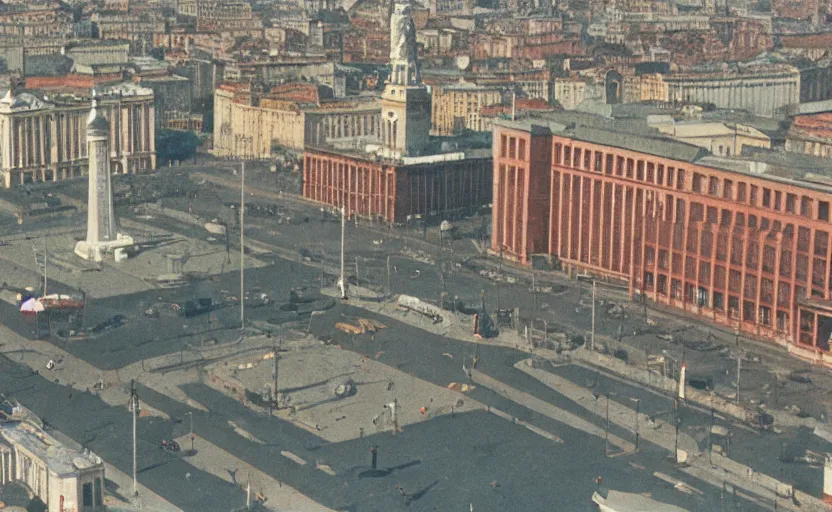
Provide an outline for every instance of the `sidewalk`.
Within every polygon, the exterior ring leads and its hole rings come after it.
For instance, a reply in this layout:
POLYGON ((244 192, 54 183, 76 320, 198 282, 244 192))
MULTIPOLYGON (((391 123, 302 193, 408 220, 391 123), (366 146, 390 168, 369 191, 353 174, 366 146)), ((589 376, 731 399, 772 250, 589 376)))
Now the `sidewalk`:
MULTIPOLYGON (((196 437, 196 454, 182 458, 197 469, 204 471, 216 477, 239 486, 245 490, 250 482, 252 501, 259 491, 266 499, 264 505, 267 509, 276 512, 335 512, 319 504, 299 492, 295 489, 260 471, 254 467, 203 439, 196 437)), ((190 437, 186 435, 175 440, 183 447, 190 446, 190 437)))
MULTIPOLYGON (((705 480, 724 481, 762 498, 773 496, 787 497, 794 493, 801 505, 796 506, 784 499, 780 504, 784 510, 829 510, 822 501, 799 491, 795 491, 791 485, 787 485, 717 453, 711 454, 713 465, 701 458, 695 441, 691 439, 683 439, 680 435, 679 448, 687 453, 687 462, 694 474, 701 475, 705 480)), ((599 414, 590 404, 594 403, 594 396, 592 392, 550 372, 532 367, 529 359, 517 363, 515 367, 538 380, 592 413, 599 414)), ((676 439, 674 426, 665 423, 649 427, 647 414, 639 413, 637 422, 644 427, 639 429, 640 437, 672 453, 676 451, 676 439)), ((609 401, 609 415, 610 421, 628 430, 633 430, 636 419, 635 411, 615 401, 609 401)))

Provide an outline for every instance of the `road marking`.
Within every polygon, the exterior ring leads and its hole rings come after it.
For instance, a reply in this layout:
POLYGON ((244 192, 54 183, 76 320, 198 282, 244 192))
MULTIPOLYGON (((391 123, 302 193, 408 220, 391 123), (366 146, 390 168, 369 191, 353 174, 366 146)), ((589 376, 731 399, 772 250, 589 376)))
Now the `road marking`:
POLYGON ((263 445, 266 443, 247 431, 240 427, 233 421, 228 420, 228 423, 234 430, 237 434, 246 439, 252 442, 263 445))
POLYGON ((281 451, 281 455, 285 457, 302 466, 306 465, 307 463, 305 460, 291 452, 287 451, 281 451))
POLYGON ((655 472, 653 476, 665 482, 670 484, 677 490, 686 494, 694 494, 703 495, 703 492, 695 488, 690 486, 684 482, 663 473, 655 472))

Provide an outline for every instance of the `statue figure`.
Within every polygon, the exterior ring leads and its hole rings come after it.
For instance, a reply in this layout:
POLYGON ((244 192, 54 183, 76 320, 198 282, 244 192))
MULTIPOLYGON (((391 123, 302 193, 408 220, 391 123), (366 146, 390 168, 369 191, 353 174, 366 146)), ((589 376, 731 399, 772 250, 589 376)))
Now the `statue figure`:
POLYGON ((391 17, 391 31, 390 62, 392 66, 403 65, 415 69, 417 56, 416 37, 416 32, 415 25, 411 16, 411 7, 409 3, 404 3, 397 1, 394 7, 394 11, 391 17))

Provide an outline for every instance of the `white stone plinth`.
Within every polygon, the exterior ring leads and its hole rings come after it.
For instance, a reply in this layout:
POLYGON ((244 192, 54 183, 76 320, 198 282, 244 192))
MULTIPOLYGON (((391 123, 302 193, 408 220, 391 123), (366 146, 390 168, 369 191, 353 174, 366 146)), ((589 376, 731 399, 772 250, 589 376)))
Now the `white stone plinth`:
POLYGON ((74 250, 75 254, 84 259, 90 261, 101 262, 109 255, 114 255, 116 250, 120 250, 121 257, 115 259, 116 262, 123 261, 126 257, 127 249, 132 248, 135 244, 134 239, 130 236, 118 233, 116 240, 91 243, 84 241, 77 242, 74 250))

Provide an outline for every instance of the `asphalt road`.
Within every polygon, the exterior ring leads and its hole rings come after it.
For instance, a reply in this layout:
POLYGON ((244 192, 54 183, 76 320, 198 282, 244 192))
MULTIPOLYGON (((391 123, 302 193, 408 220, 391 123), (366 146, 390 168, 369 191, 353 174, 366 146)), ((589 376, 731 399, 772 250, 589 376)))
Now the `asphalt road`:
MULTIPOLYGON (((652 492, 655 497, 696 510, 714 510, 719 502, 719 490, 693 483, 706 494, 702 499, 690 497, 661 484, 651 474, 657 470, 679 476, 665 455, 646 445, 641 454, 605 459, 602 440, 553 422, 536 424, 553 431, 565 441, 559 445, 485 412, 442 417, 410 427, 394 437, 387 432, 344 443, 328 444, 289 423, 251 413, 239 403, 201 384, 185 386, 187 394, 210 409, 210 414, 194 410, 140 386, 141 399, 175 418, 184 418, 186 412, 193 412, 196 434, 332 508, 357 511, 432 510, 462 510, 473 502, 475 510, 591 510, 588 500, 595 486, 594 477, 603 476, 605 484, 620 490, 652 492), (370 445, 379 446, 381 475, 368 477, 370 445), (235 433, 227 421, 232 420, 267 444, 261 446, 235 433), (314 469, 314 460, 329 463, 338 474, 335 478, 314 469), (288 449, 311 463, 301 467, 278 453, 288 449), (394 486, 401 485, 412 498, 406 501, 394 486), (634 469, 630 461, 650 469, 634 469)), ((126 409, 108 407, 90 393, 71 392, 3 359, 0 363, 0 392, 14 396, 59 429, 129 474, 130 470, 130 416, 126 409)), ((180 423, 154 418, 143 418, 139 424, 140 482, 184 510, 229 510, 243 501, 240 489, 193 469, 177 456, 159 450, 159 441, 186 433, 187 420, 180 423)), ((413 336, 418 330, 393 324, 387 333, 397 333, 377 340, 386 350, 382 360, 439 383, 458 378, 462 370, 439 364, 450 347, 436 338, 421 336, 418 357, 413 354, 413 336)), ((479 387, 473 397, 529 420, 540 420, 534 414, 479 387)), ((513 357, 484 351, 483 370, 501 366, 508 368, 513 357)), ((742 503, 742 510, 755 510, 749 503, 742 503)))
MULTIPOLYGON (((590 510, 589 499, 599 475, 613 489, 652 493, 655 497, 696 510, 720 510, 720 490, 698 482, 689 482, 704 491, 702 499, 685 495, 654 479, 653 470, 683 478, 663 452, 645 442, 639 454, 606 459, 603 441, 546 418, 480 387, 471 392, 471 397, 555 433, 566 442, 558 445, 488 413, 473 413, 435 419, 409 427, 401 435, 380 434, 345 443, 327 444, 290 424, 254 414, 232 400, 199 384, 184 389, 191 397, 210 408, 210 414, 192 410, 197 434, 332 508, 347 510, 466 510, 471 502, 476 510, 590 510), (307 460, 328 462, 338 474, 335 478, 307 466, 299 467, 278 453, 286 448, 307 460), (370 443, 379 445, 381 476, 367 476, 370 443), (268 443, 264 446, 247 440, 232 431, 231 419, 268 443), (399 483, 412 497, 405 500, 394 487, 399 483)), ((215 315, 184 319, 169 314, 153 320, 140 315, 149 306, 197 296, 218 297, 220 290, 237 290, 238 274, 232 273, 176 290, 159 290, 89 302, 86 326, 90 326, 121 313, 128 323, 89 340, 68 342, 54 336, 49 340, 101 369, 118 368, 138 361, 195 347, 207 337, 233 336, 236 308, 219 309, 215 315)), ((123 471, 130 473, 129 416, 125 409, 108 407, 90 393, 73 393, 7 361, 0 361, 0 391, 16 398, 78 442, 84 444, 123 471)), ((386 318, 388 326, 373 339, 349 336, 333 328, 340 316, 373 316, 340 303, 312 323, 314 334, 373 358, 380 351, 379 361, 441 386, 464 380, 461 359, 474 355, 474 345, 449 340, 386 318)), ((159 450, 160 440, 184 433, 184 425, 156 419, 141 419, 140 430, 141 482, 185 510, 228 510, 244 502, 241 489, 195 470, 177 457, 159 450)), ((252 218, 251 236, 291 251, 325 254, 328 262, 336 261, 341 227, 336 220, 321 221, 310 215, 310 221, 274 226, 274 220, 252 218)), ((527 355, 507 349, 482 346, 479 369, 489 375, 601 426, 600 419, 512 366, 527 355)), ((348 256, 359 256, 359 279, 380 287, 386 282, 385 258, 404 244, 387 239, 375 245, 379 235, 348 227, 348 256)), ((319 270, 275 257, 273 266, 247 271, 247 280, 274 297, 288 299, 289 288, 301 286, 318 287, 319 270)), ((442 285, 438 267, 393 256, 392 291, 438 300, 442 285)), ((446 291, 470 305, 479 304, 484 289, 488 310, 497 307, 498 287, 493 281, 453 269, 463 253, 448 256, 444 278, 446 291)), ((538 294, 537 304, 552 325, 563 325, 578 333, 589 329, 589 314, 575 314, 578 292, 573 290, 560 294, 538 294)), ((526 285, 499 285, 499 305, 530 312, 535 300, 526 285)), ((190 408, 142 388, 142 399, 174 417, 183 418, 190 408)), ((31 336, 32 327, 12 306, 0 302, 0 321, 22 334, 31 336)), ((732 453, 757 455, 767 439, 750 436, 733 444, 732 453)), ((221 192, 192 206, 208 218, 217 214, 217 200, 231 193, 221 192)), ((820 481, 811 469, 788 475, 815 492, 820 481)), ((620 320, 601 314, 597 332, 615 336, 620 320)), ((160 219, 160 226, 193 236, 195 228, 160 219)), ((249 320, 269 319, 269 310, 250 309, 249 320)), ((660 411, 662 399, 645 397, 643 406, 660 411)), ((796 450, 809 442, 801 433, 776 439, 795 439, 796 450)), ((578 370, 565 370, 567 378, 587 380, 578 370)), ((631 432, 614 427, 614 434, 629 440, 631 432)), ((624 332, 638 325, 632 311, 624 332)), ((599 385, 623 389, 620 384, 599 380, 599 385)), ((691 423, 701 424, 702 414, 691 413, 691 423)), ((749 503, 740 503, 741 510, 756 510, 749 503)))

